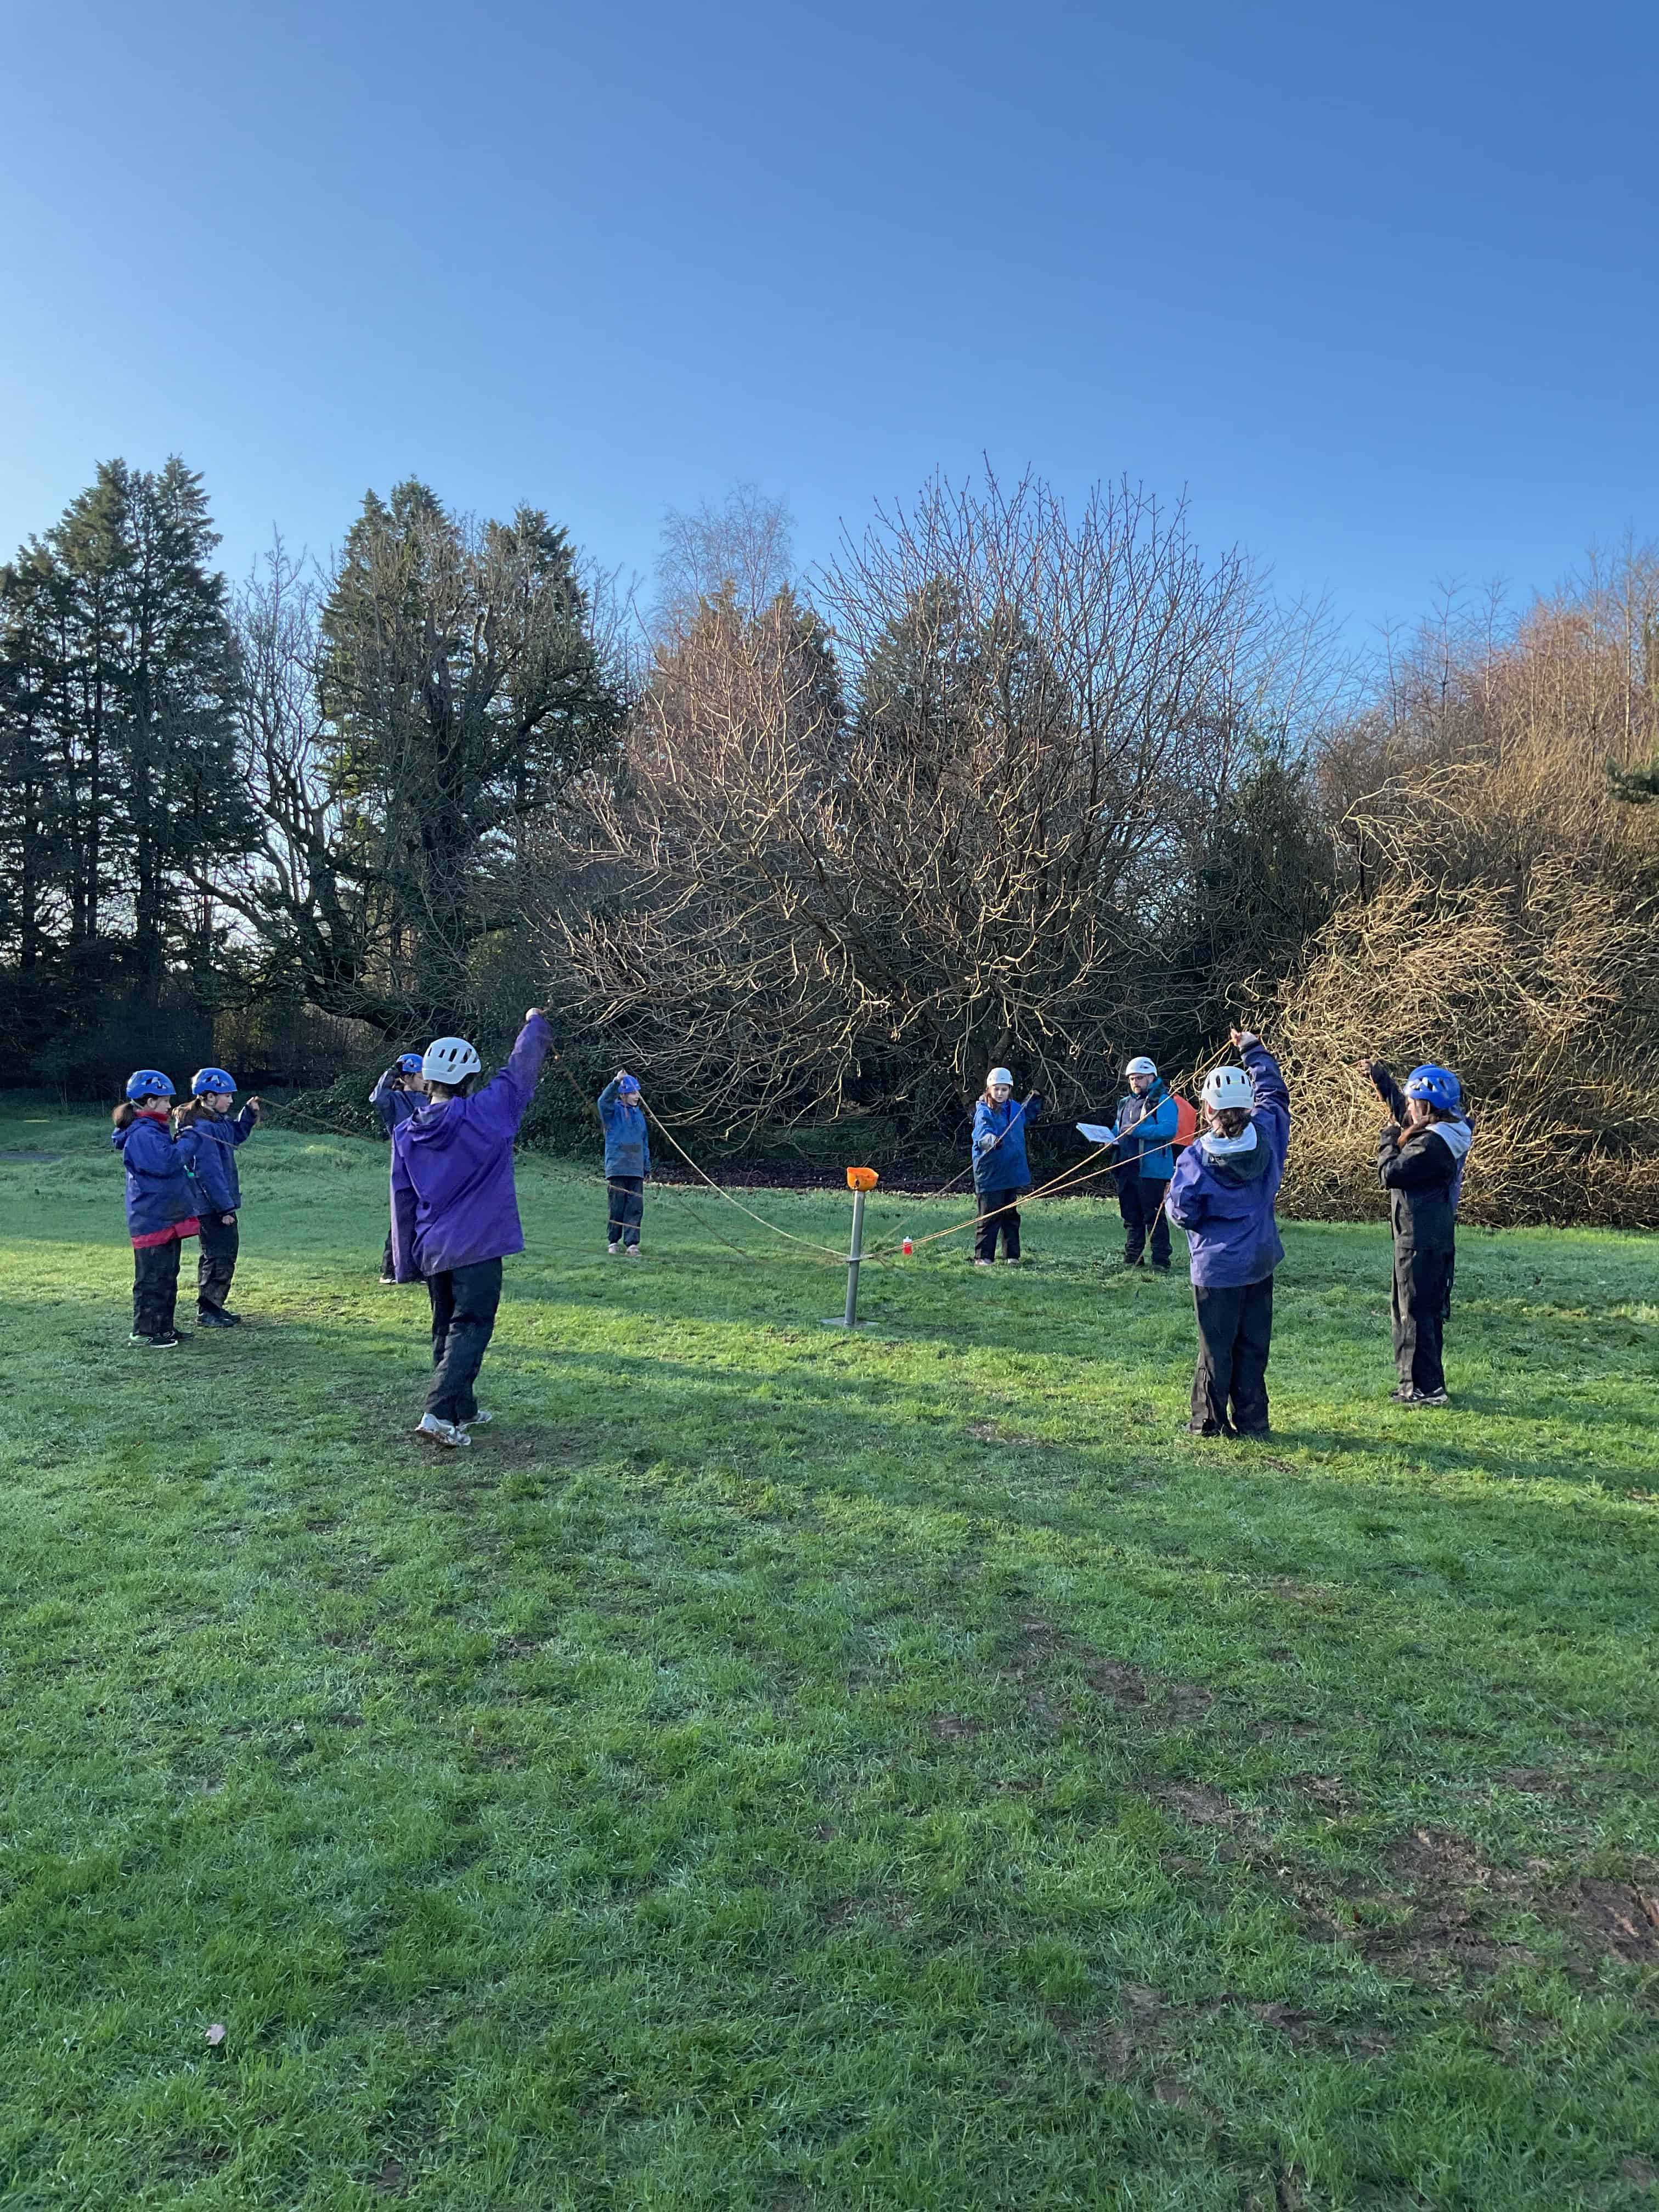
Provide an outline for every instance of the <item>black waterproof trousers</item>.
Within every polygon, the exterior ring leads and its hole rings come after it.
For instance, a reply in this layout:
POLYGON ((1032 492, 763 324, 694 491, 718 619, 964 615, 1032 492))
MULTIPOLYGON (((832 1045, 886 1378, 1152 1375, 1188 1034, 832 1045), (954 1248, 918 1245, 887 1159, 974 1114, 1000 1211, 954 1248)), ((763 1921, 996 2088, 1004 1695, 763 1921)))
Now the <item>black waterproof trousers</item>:
POLYGON ((1266 1379, 1271 1346, 1273 1279, 1270 1275, 1255 1283, 1237 1287, 1194 1287, 1200 1350, 1191 1398, 1191 1428, 1205 1435, 1266 1436, 1268 1432, 1269 1410, 1266 1379))
POLYGON ((1394 1350, 1401 1385, 1425 1395, 1445 1389, 1443 1358, 1444 1325, 1449 1315, 1455 1255, 1451 1250, 1403 1250, 1396 1243, 1391 1298, 1394 1350))
POLYGON ((198 1318, 213 1311, 224 1310, 228 1299, 240 1246, 239 1224, 234 1217, 227 1224, 218 1213, 205 1213, 200 1217, 198 1279, 198 1318))
POLYGON ((1015 1202, 1024 1190, 1006 1188, 999 1190, 975 1192, 978 1218, 974 1237, 974 1258, 988 1261, 995 1259, 998 1239, 1000 1234, 1005 1259, 1017 1261, 1020 1256, 1020 1216, 1015 1202))
POLYGON ((1121 1177, 1117 1189, 1125 1236, 1124 1259, 1127 1265, 1139 1262, 1150 1233, 1152 1264, 1156 1267, 1167 1267, 1170 1265, 1171 1245, 1170 1231, 1164 1203, 1168 1189, 1167 1182, 1132 1174, 1121 1177))
POLYGON ((502 1284, 502 1261, 498 1257, 427 1277, 431 1307, 434 1373, 425 1410, 440 1419, 463 1425, 476 1417, 478 1408, 473 1389, 493 1332, 502 1284))
POLYGON ((133 1334, 147 1336, 161 1335, 173 1330, 180 1258, 180 1243, 171 1237, 164 1243, 134 1249, 133 1334))
POLYGON ((388 1230, 384 1246, 380 1272, 382 1280, 395 1279, 395 1267, 391 1230, 388 1230))
POLYGON ((643 1207, 643 1176, 607 1176, 608 1205, 608 1243, 636 1246, 640 1243, 643 1207))

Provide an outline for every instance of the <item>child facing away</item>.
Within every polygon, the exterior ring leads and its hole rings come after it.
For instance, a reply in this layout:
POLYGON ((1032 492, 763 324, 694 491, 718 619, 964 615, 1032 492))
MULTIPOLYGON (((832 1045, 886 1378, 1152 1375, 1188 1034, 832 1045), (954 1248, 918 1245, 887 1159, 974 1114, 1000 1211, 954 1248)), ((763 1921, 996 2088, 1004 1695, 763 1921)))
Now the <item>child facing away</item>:
POLYGON ((1189 1425, 1199 1435, 1260 1438, 1269 1435, 1269 1405, 1265 1379, 1271 1348, 1273 1273, 1284 1255, 1274 1212, 1290 1138, 1289 1097, 1278 1065, 1255 1032, 1233 1030, 1231 1039, 1243 1065, 1218 1068, 1206 1076, 1201 1092, 1206 1127, 1181 1154, 1170 1184, 1166 1211, 1188 1235, 1199 1344, 1189 1425))
POLYGON ((185 1340, 174 1326, 181 1240, 198 1234, 196 1188, 190 1172, 198 1148, 198 1133, 189 1128, 175 1137, 171 1123, 169 1103, 176 1094, 169 1078, 155 1069, 140 1069, 127 1079, 125 1102, 113 1109, 112 1145, 125 1164, 126 1217, 134 1255, 133 1320, 130 1342, 155 1348, 173 1348, 185 1340))
POLYGON ((467 1095, 482 1063, 474 1048, 464 1038, 441 1037, 428 1048, 422 1062, 427 1097, 392 1132, 391 1185, 394 1266, 398 1282, 426 1281, 432 1314, 433 1375, 417 1435, 442 1447, 468 1447, 472 1427, 486 1425, 492 1416, 477 1407, 474 1387, 493 1331, 502 1285, 502 1259, 525 1249, 514 1182, 513 1146, 553 1036, 544 1011, 532 1007, 507 1063, 477 1095, 467 1095))
POLYGON ((1394 1252, 1391 1310, 1398 1382, 1392 1396, 1413 1409, 1449 1406, 1443 1368, 1443 1336, 1455 1278, 1456 1215, 1473 1130, 1464 1113, 1461 1082, 1453 1072, 1437 1064, 1423 1064, 1411 1071, 1402 1092, 1384 1065, 1368 1058, 1358 1065, 1383 1102, 1389 1117, 1379 1135, 1377 1161, 1380 1180, 1389 1193, 1394 1252))
POLYGON ((1175 1164, 1174 1141, 1177 1133, 1177 1103, 1150 1057, 1139 1056, 1129 1060, 1125 1071, 1130 1094, 1121 1101, 1115 1118, 1118 1151, 1114 1167, 1125 1237, 1123 1264, 1130 1268, 1139 1265, 1150 1237, 1150 1261, 1155 1272, 1170 1271, 1171 1242, 1164 1200, 1175 1164))
POLYGON ((994 1265, 1000 1235, 1006 1263, 1018 1265, 1021 1258, 1020 1218, 1016 1201, 1031 1186, 1024 1131, 1041 1115, 1044 1101, 1036 1091, 1018 1106, 1012 1100, 1013 1079, 1007 1067, 991 1068, 984 1092, 975 1105, 972 1137, 973 1178, 978 1218, 974 1243, 974 1265, 994 1265))
POLYGON ((642 1222, 644 1179, 651 1173, 647 1126, 639 1082, 623 1068, 599 1096, 598 1109, 605 1133, 605 1169, 608 1200, 607 1252, 614 1257, 620 1252, 638 1260, 642 1222))
POLYGON ((239 1115, 232 1115, 236 1086, 231 1074, 219 1067, 204 1067, 191 1079, 191 1100, 174 1118, 179 1130, 193 1130, 198 1139, 193 1165, 199 1200, 198 1324, 204 1328, 227 1328, 240 1325, 242 1317, 228 1307, 240 1246, 238 1218, 241 1200, 236 1153, 262 1118, 262 1101, 252 1097, 239 1115))
MULTIPOLYGON (((406 1052, 382 1073, 369 1096, 369 1103, 376 1109, 389 1140, 400 1122, 415 1111, 425 1093, 421 1074, 422 1055, 406 1052)), ((382 1256, 380 1279, 381 1285, 393 1285, 397 1279, 394 1271, 391 1229, 389 1224, 382 1256)))

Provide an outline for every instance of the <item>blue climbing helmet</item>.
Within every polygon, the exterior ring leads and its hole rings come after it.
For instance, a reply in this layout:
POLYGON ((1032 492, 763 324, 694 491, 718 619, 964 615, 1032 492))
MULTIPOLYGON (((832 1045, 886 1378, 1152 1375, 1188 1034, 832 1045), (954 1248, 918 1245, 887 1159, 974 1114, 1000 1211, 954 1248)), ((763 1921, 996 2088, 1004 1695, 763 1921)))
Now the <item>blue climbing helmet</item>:
POLYGON ((133 1073, 127 1080, 125 1086, 125 1097, 130 1102, 135 1102, 143 1097, 151 1096, 172 1098, 176 1095, 172 1082, 163 1073, 152 1069, 141 1069, 133 1073))
POLYGON ((414 1053, 406 1053, 399 1056, 396 1064, 398 1072, 405 1075, 416 1075, 422 1073, 422 1059, 421 1054, 414 1053))
POLYGON ((630 1074, 625 1073, 618 1078, 618 1091, 620 1095, 626 1097, 637 1097, 641 1088, 638 1080, 630 1074))
POLYGON ((236 1088, 233 1077, 222 1068, 207 1066, 198 1071, 191 1079, 191 1095, 198 1097, 209 1094, 228 1096, 234 1095, 236 1088))
POLYGON ((1437 1110, 1455 1112, 1461 1107, 1462 1093, 1459 1079, 1452 1071, 1435 1064, 1423 1064, 1413 1069, 1407 1079, 1405 1089, 1407 1097, 1421 1101, 1437 1110))

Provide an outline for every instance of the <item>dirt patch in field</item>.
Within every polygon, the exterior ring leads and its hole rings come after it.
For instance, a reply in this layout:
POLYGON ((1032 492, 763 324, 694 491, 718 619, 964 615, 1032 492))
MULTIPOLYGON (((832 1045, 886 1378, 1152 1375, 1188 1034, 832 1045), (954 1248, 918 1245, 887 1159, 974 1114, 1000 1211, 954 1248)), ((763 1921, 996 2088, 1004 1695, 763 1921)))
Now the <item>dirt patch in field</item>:
POLYGON ((1650 1966, 1659 1961, 1659 1893, 1615 1881, 1583 1879, 1562 1902, 1581 1941, 1592 1951, 1650 1966))
POLYGON ((942 1741, 962 1741, 973 1739, 983 1732, 983 1723, 969 1717, 953 1713, 941 1713, 934 1716, 930 1723, 932 1732, 942 1741))

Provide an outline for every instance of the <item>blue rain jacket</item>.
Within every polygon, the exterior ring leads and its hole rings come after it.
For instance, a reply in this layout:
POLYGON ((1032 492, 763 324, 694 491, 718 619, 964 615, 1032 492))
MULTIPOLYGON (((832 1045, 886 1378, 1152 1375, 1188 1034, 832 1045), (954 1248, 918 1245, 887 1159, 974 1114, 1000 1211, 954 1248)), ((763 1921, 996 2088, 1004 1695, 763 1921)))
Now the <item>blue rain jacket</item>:
POLYGON ((424 1103, 424 1094, 410 1092, 397 1086, 400 1072, 393 1068, 384 1073, 369 1095, 369 1102, 376 1109, 389 1139, 397 1127, 424 1103))
POLYGON ((597 1103, 605 1132, 605 1172, 607 1176, 646 1176, 651 1173, 647 1123, 643 1108, 621 1094, 618 1080, 614 1079, 599 1095, 597 1103))
POLYGON ((402 1284, 524 1250, 514 1180, 513 1145, 553 1035, 539 1015, 524 1024, 506 1066, 476 1095, 441 1102, 426 1100, 392 1132, 391 1179, 392 1231, 395 1277, 402 1284))
POLYGON ((1025 1130, 1041 1115, 1042 1102, 1035 1098, 1025 1105, 1012 1098, 1004 1106, 997 1106, 982 1095, 976 1104, 973 1126, 973 1181, 975 1192, 1006 1192, 1027 1188, 1032 1182, 1027 1156, 1025 1130))
POLYGON ((1120 1178, 1137 1169, 1140 1179, 1167 1182, 1173 1173, 1175 1160, 1173 1141, 1177 1130, 1176 1101, 1161 1079, 1154 1080, 1145 1095, 1131 1093, 1120 1103, 1115 1125, 1119 1133, 1119 1150, 1115 1164, 1120 1178))
POLYGON ((198 1152, 197 1131, 186 1128, 175 1139, 166 1117, 140 1113, 125 1127, 113 1130, 111 1141, 125 1168, 125 1202, 129 1232, 135 1247, 147 1247, 197 1233, 198 1198, 190 1171, 198 1152))
POLYGON ((1284 1256, 1273 1206, 1283 1175, 1290 1136, 1289 1097, 1277 1063, 1263 1047, 1257 1045, 1244 1048, 1240 1059, 1255 1080, 1256 1104, 1246 1133, 1255 1139, 1240 1151, 1206 1133, 1183 1149, 1176 1165, 1167 1199, 1167 1212, 1188 1235, 1191 1281, 1196 1287, 1240 1287, 1270 1276, 1284 1256))
POLYGON ((245 1106, 238 1115, 220 1117, 203 1113, 194 1123, 192 1132, 198 1140, 192 1170, 208 1212, 222 1214, 239 1211, 241 1202, 235 1152, 258 1125, 251 1107, 245 1106))

